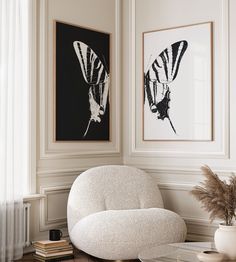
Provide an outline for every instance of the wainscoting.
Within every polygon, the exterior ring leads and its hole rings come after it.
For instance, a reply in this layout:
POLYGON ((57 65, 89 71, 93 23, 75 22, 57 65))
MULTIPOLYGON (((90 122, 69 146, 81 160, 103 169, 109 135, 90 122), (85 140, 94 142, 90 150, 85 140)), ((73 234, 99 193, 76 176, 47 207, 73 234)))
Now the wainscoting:
POLYGON ((110 164, 122 164, 121 139, 121 109, 120 105, 121 97, 121 91, 120 84, 121 80, 120 65, 120 18, 121 0, 116 0, 112 1, 108 0, 103 0, 95 2, 92 0, 73 0, 69 1, 63 0, 41 0, 37 2, 37 38, 38 36, 37 47, 38 68, 37 75, 37 135, 37 157, 36 188, 34 193, 42 194, 42 198, 26 200, 31 203, 30 230, 30 237, 31 241, 48 238, 48 230, 51 228, 60 228, 63 232, 63 237, 68 237, 66 221, 66 210, 68 194, 71 186, 73 182, 80 173, 89 168, 94 166, 110 164), (53 24, 55 20, 93 29, 112 33, 111 42, 111 79, 112 91, 110 94, 110 128, 111 140, 104 142, 88 142, 84 141, 80 142, 55 142, 55 102, 54 53, 55 49, 54 42, 54 31, 53 24))
POLYGON ((208 218, 208 214, 201 209, 200 205, 190 194, 191 188, 203 179, 200 169, 202 165, 207 164, 224 179, 228 178, 231 173, 236 171, 236 105, 235 101, 236 89, 232 87, 235 82, 236 56, 236 48, 230 48, 236 46, 236 18, 234 14, 236 10, 236 2, 232 0, 178 0, 178 3, 172 0, 99 0, 97 5, 91 0, 71 0, 69 5, 67 0, 40 0, 37 7, 38 31, 40 38, 38 49, 39 53, 37 104, 37 132, 39 136, 37 140, 37 161, 36 192, 44 195, 44 198, 29 201, 31 205, 31 213, 30 240, 47 239, 49 229, 54 227, 62 229, 64 236, 68 236, 66 225, 66 204, 70 188, 73 182, 79 174, 90 167, 111 164, 122 164, 135 166, 144 170, 153 176, 160 188, 166 208, 175 211, 185 219, 188 229, 188 240, 205 241, 212 240, 218 221, 210 224, 208 218), (143 104, 142 95, 142 32, 209 21, 213 21, 213 129, 214 137, 213 141, 200 142, 192 141, 142 141, 142 108, 143 104), (59 143, 54 141, 54 132, 55 118, 54 111, 53 46, 53 23, 55 19, 60 21, 112 32, 112 55, 111 130, 111 141, 99 143, 82 142, 78 143, 59 143), (96 12, 91 15, 91 5, 96 12))
MULTIPOLYGON (((233 26, 236 21, 232 14, 236 9, 236 3, 231 0, 206 0, 195 1, 181 0, 177 2, 169 0, 132 0, 123 2, 122 17, 123 25, 122 29, 123 37, 123 95, 123 141, 124 164, 139 167, 149 173, 155 178, 163 196, 165 207, 178 213, 185 219, 188 229, 188 240, 205 241, 211 241, 219 221, 215 221, 211 225, 208 214, 202 210, 200 205, 190 194, 191 189, 203 179, 200 168, 203 165, 207 164, 222 178, 227 180, 232 173, 236 171, 236 120, 232 117, 236 112, 236 104, 233 98, 236 94, 236 89, 232 88, 235 81, 236 51, 234 47, 236 43, 236 31, 233 26), (213 22, 213 107, 212 111, 213 123, 213 141, 143 141, 143 82, 142 78, 143 74, 142 32, 163 29, 209 21, 213 22)), ((186 97, 182 99, 185 104, 186 97)))
MULTIPOLYGON (((62 229, 64 237, 68 237, 66 217, 67 200, 70 188, 75 178, 85 170, 73 171, 69 171, 59 172, 49 176, 48 172, 39 174, 40 192, 45 197, 40 200, 32 201, 31 204, 31 225, 30 230, 31 240, 42 239, 48 238, 48 230, 54 228, 58 228, 62 229), (48 181, 50 181, 50 186, 48 181)), ((187 240, 196 241, 211 241, 218 224, 217 221, 211 224, 208 219, 208 214, 202 210, 199 203, 194 200, 190 193, 190 191, 194 185, 193 180, 192 180, 187 183, 185 178, 186 174, 173 175, 148 169, 143 169, 157 180, 156 182, 160 189, 164 201, 165 207, 181 215, 187 224, 188 230, 187 240), (178 183, 174 183, 174 179, 178 181, 178 183)), ((190 173, 187 179, 190 179, 191 175, 190 173)))

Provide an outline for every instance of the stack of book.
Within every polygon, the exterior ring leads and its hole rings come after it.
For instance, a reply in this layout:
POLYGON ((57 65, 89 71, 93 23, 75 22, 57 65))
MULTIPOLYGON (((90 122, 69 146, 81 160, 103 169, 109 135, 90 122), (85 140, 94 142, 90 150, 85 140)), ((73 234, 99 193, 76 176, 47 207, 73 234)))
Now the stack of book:
POLYGON ((73 252, 73 248, 72 247, 67 240, 52 241, 48 240, 43 240, 45 241, 37 241, 33 243, 35 250, 34 258, 39 261, 45 262, 47 261, 49 262, 60 261, 74 258, 73 252))

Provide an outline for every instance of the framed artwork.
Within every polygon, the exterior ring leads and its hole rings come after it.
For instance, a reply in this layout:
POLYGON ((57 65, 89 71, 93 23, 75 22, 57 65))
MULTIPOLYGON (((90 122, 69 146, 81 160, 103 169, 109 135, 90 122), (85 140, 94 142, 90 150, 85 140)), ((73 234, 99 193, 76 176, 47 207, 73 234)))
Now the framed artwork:
POLYGON ((55 141, 109 141, 110 137, 110 103, 109 99, 110 87, 110 34, 74 25, 69 24, 62 22, 54 21, 55 39, 55 141))
POLYGON ((212 128, 212 78, 213 71, 212 66, 212 22, 198 24, 143 33, 143 92, 144 96, 143 103, 143 140, 153 140, 210 141, 213 139, 212 128))

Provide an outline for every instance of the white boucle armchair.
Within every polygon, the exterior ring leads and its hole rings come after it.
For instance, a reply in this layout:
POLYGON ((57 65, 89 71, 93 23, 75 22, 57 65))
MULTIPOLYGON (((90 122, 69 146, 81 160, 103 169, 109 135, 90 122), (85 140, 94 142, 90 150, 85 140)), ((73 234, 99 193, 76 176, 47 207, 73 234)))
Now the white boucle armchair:
POLYGON ((174 212, 164 209, 161 195, 157 185, 153 178, 143 171, 136 168, 125 166, 117 166, 104 166, 92 168, 84 172, 74 181, 69 195, 67 211, 69 236, 75 247, 89 254, 103 259, 118 260, 137 259, 139 252, 151 246, 184 241, 186 236, 186 226, 182 218, 174 212))

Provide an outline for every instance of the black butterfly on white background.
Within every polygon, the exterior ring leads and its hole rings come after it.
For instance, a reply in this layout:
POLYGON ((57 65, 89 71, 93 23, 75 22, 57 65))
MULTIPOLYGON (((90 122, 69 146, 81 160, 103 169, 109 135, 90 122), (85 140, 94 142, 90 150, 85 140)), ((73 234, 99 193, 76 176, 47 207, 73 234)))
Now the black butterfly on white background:
POLYGON ((109 74, 105 64, 91 48, 86 44, 80 41, 74 41, 73 46, 78 59, 85 82, 89 85, 88 95, 89 99, 90 109, 90 118, 85 131, 83 137, 86 137, 89 128, 92 121, 99 123, 102 121, 102 116, 105 114, 108 96, 109 88, 109 74))
MULTIPOLYGON (((148 68, 148 69, 144 74, 144 88, 151 112, 153 113, 157 113, 157 119, 163 120, 166 118, 168 119, 172 129, 176 135, 176 130, 170 118, 169 113, 170 105, 169 107, 171 93, 169 85, 171 83, 176 79, 182 58, 188 46, 188 42, 186 40, 182 40, 172 44, 161 52, 148 68)), ((145 98, 144 101, 145 104, 145 98)))

